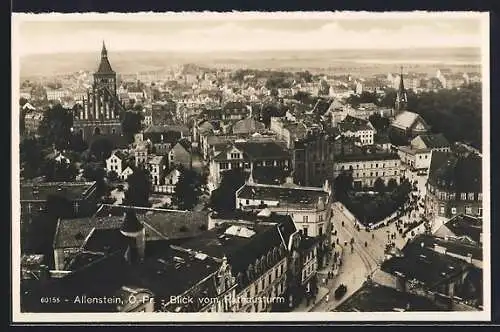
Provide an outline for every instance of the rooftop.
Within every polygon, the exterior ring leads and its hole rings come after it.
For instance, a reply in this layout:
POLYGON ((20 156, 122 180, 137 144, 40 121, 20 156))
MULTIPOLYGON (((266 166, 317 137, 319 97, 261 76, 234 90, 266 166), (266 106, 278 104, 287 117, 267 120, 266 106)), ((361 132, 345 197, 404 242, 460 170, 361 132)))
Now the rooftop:
POLYGON ((396 116, 395 120, 391 123, 392 126, 403 129, 412 128, 419 121, 424 124, 424 127, 428 127, 424 120, 421 116, 416 113, 408 111, 404 111, 402 112, 396 116))
POLYGON ((481 235, 483 231, 483 225, 482 220, 477 218, 465 215, 457 215, 442 226, 447 228, 454 236, 459 237, 467 237, 471 239, 478 244, 481 242, 481 235))
POLYGON ((341 131, 344 132, 350 131, 353 132, 365 130, 372 130, 374 129, 370 126, 369 121, 358 118, 348 115, 342 121, 338 123, 338 126, 341 131))
POLYGON ((439 253, 428 247, 428 241, 431 239, 427 237, 418 237, 409 243, 402 249, 403 257, 393 257, 383 262, 381 266, 381 270, 394 275, 402 275, 407 280, 414 280, 425 285, 426 288, 433 289, 442 283, 449 279, 457 276, 465 270, 473 266, 460 259, 439 253))
POLYGON ((435 305, 432 301, 427 298, 395 290, 395 289, 380 285, 373 283, 375 284, 367 284, 357 291, 337 308, 335 311, 340 312, 380 312, 393 311, 403 309, 409 311, 442 311, 443 309, 435 305))
MULTIPOLYGON (((207 221, 207 212, 201 212, 183 211, 133 207, 139 221, 144 224, 146 232, 146 240, 150 241, 162 239, 170 239, 174 240, 193 237, 201 233, 201 225, 206 225, 207 221)), ((122 226, 124 212, 127 207, 121 206, 103 205, 96 213, 93 217, 88 218, 70 219, 63 219, 59 221, 54 238, 54 248, 74 248, 79 247, 84 244, 86 238, 95 227, 96 230, 107 229, 118 229, 122 226)))
POLYGON ((426 146, 428 148, 436 148, 449 147, 450 145, 449 141, 445 138, 443 134, 439 133, 440 134, 431 134, 419 135, 419 136, 414 139, 416 139, 420 138, 426 146))
POLYGON ((267 201, 277 201, 279 206, 288 206, 312 208, 316 207, 322 198, 325 205, 330 194, 321 188, 286 185, 281 186, 277 185, 251 184, 245 183, 237 192, 237 198, 267 201))
POLYGON ((191 249, 198 252, 202 252, 209 256, 222 258, 226 256, 231 267, 234 275, 240 274, 241 282, 240 287, 244 287, 248 282, 246 270, 250 264, 254 265, 257 259, 267 255, 276 248, 281 247, 285 248, 287 246, 289 237, 296 231, 295 225, 289 216, 273 216, 259 218, 252 220, 221 220, 221 224, 215 228, 204 233, 200 236, 182 244, 183 248, 191 249), (233 233, 234 229, 239 227, 240 231, 233 233), (245 234, 250 236, 240 236, 245 234), (243 228, 247 229, 242 232, 243 228))
POLYGON ((368 161, 372 161, 393 160, 400 160, 399 156, 395 153, 384 151, 379 151, 372 153, 369 152, 365 153, 358 151, 350 154, 338 155, 334 156, 338 162, 345 162, 368 161))
POLYGON ((95 186, 97 182, 54 182, 21 184, 20 193, 20 198, 21 202, 26 201, 46 201, 49 196, 56 196, 63 197, 71 201, 85 199, 95 186))
POLYGON ((429 183, 436 185, 440 188, 456 192, 463 192, 467 193, 471 192, 478 193, 482 192, 482 158, 475 154, 470 154, 466 156, 456 155, 452 153, 449 153, 434 151, 431 158, 431 162, 429 170, 429 183))

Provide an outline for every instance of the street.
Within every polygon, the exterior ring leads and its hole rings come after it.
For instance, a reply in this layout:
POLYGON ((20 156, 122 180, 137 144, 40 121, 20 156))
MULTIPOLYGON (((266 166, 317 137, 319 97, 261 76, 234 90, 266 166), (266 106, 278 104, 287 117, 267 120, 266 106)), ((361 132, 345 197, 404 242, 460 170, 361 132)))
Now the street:
MULTIPOLYGON (((319 285, 323 289, 319 293, 317 303, 311 306, 308 311, 316 311, 320 312, 331 311, 341 304, 362 286, 367 277, 377 270, 384 259, 386 245, 393 242, 397 248, 402 248, 406 243, 409 236, 404 237, 399 233, 395 221, 385 226, 372 230, 366 230, 365 226, 357 222, 350 212, 339 202, 334 202, 332 207, 333 240, 343 247, 342 265, 339 270, 339 274, 325 285, 319 285), (336 289, 341 284, 347 285, 347 292, 341 299, 337 300, 333 296, 336 289)), ((423 210, 418 203, 423 202, 422 198, 425 193, 425 185, 428 177, 412 174, 411 181, 416 181, 417 190, 411 193, 418 195, 417 204, 417 210, 409 211, 399 218, 401 222, 399 227, 405 229, 403 225, 419 219, 423 210)), ((323 280, 322 275, 318 272, 319 280, 323 280)))

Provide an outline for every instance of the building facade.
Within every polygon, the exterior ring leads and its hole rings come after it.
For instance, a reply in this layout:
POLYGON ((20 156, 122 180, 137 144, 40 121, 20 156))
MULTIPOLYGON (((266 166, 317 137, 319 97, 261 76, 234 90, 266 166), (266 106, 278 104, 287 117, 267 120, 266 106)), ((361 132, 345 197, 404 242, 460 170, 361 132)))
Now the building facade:
POLYGON ((429 174, 429 178, 426 185, 427 191, 425 199, 425 213, 430 220, 437 218, 450 218, 462 214, 478 217, 482 217, 483 213, 482 188, 482 158, 476 154, 462 155, 456 155, 452 153, 433 152, 429 174))

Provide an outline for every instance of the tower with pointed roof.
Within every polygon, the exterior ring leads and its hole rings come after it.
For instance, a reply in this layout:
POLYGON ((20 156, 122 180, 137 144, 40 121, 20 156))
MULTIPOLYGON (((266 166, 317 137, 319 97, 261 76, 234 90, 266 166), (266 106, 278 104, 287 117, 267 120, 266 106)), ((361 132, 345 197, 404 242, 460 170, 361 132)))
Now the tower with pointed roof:
POLYGON ((86 142, 94 135, 104 135, 121 134, 121 128, 120 113, 125 110, 117 95, 117 77, 116 73, 112 68, 108 56, 108 52, 103 41, 99 66, 93 76, 94 79, 92 87, 87 91, 87 96, 83 99, 82 104, 75 111, 75 117, 73 122, 73 126, 76 133, 80 133, 86 142))
POLYGON ((116 95, 116 73, 112 68, 108 58, 108 53, 104 41, 103 41, 101 53, 101 58, 99 66, 97 70, 94 74, 94 88, 107 88, 111 94, 116 95))
POLYGON ((394 116, 395 116, 399 113, 405 110, 407 106, 407 96, 406 91, 404 86, 403 71, 403 67, 401 67, 400 77, 400 81, 396 97, 394 109, 394 116))
POLYGON ((125 214, 122 225, 120 229, 121 234, 126 237, 129 241, 129 243, 126 254, 126 259, 131 263, 135 263, 139 262, 143 260, 145 255, 145 229, 142 223, 138 219, 135 213, 132 209, 128 209, 125 214))

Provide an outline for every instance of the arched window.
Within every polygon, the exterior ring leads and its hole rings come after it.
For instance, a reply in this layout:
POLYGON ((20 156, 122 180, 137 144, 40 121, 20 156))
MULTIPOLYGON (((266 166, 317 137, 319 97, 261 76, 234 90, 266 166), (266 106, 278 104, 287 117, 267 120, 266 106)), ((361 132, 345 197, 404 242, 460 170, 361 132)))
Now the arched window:
POLYGON ((273 250, 273 257, 276 262, 281 258, 278 256, 280 256, 278 247, 274 247, 273 250))
POLYGON ((250 264, 247 269, 247 277, 249 281, 253 280, 254 278, 254 269, 252 264, 250 264))
POLYGON ((267 255, 267 263, 268 267, 272 267, 273 265, 273 261, 272 250, 270 250, 267 255))
POLYGON ((258 257, 255 262, 255 266, 254 268, 255 272, 255 276, 261 275, 259 274, 261 273, 260 266, 261 268, 260 263, 258 257))
POLYGON ((265 255, 263 255, 260 260, 260 266, 262 275, 266 270, 266 259, 265 255))

